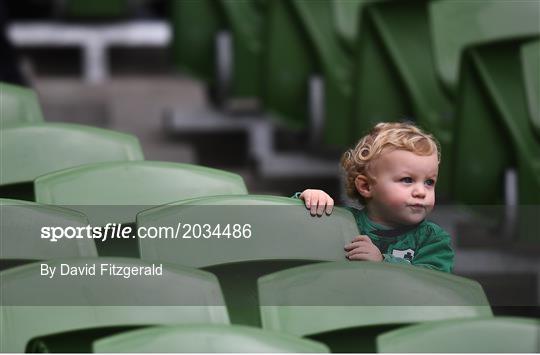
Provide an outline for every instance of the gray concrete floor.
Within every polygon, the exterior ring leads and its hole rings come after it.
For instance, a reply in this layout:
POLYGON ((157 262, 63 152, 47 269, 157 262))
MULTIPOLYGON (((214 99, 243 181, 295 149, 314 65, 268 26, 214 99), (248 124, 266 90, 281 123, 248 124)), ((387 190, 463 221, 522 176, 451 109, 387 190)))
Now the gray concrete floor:
POLYGON ((173 106, 186 111, 195 110, 206 105, 203 89, 198 82, 186 78, 165 76, 161 77, 151 77, 133 76, 113 80, 97 85, 82 84, 79 79, 61 79, 41 78, 34 80, 42 102, 45 116, 47 120, 88 124, 132 134, 138 137, 140 141, 147 160, 155 160, 192 163, 196 162, 195 152, 190 146, 179 141, 167 140, 161 126, 161 115, 166 107, 173 106))

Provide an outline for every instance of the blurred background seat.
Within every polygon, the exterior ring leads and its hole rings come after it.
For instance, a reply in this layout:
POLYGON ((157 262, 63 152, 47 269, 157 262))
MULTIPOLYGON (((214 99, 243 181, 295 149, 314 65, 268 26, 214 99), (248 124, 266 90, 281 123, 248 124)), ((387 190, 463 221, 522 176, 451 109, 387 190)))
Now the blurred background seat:
POLYGON ((2 98, 2 104, 1 127, 3 128, 9 125, 25 123, 39 123, 44 121, 39 101, 35 92, 31 89, 20 86, 0 82, 0 94, 2 98))
POLYGON ((143 154, 138 139, 131 135, 115 131, 87 126, 63 123, 37 123, 14 126, 0 130, 1 138, 0 142, 2 166, 0 176, 1 196, 8 197, 34 200, 33 187, 29 184, 40 175, 75 166, 103 161, 142 160, 143 154))

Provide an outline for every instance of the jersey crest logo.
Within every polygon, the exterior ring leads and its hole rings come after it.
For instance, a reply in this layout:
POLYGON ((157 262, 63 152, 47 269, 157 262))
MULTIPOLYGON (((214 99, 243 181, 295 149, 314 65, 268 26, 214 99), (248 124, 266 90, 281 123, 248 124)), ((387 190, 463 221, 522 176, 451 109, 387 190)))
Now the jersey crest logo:
POLYGON ((408 250, 393 250, 392 252, 392 256, 399 258, 402 258, 410 262, 413 259, 414 255, 414 250, 410 249, 406 249, 408 250))

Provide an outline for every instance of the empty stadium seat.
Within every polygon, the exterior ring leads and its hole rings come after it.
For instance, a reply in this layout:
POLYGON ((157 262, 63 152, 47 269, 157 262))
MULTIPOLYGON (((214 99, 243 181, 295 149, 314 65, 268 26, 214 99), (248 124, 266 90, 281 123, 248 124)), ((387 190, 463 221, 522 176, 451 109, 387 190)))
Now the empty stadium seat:
POLYGON ((465 319, 431 322, 407 327, 380 335, 377 339, 377 351, 384 353, 538 353, 540 349, 540 320, 525 318, 494 317, 490 318, 465 319))
POLYGON ((108 222, 117 222, 129 223, 135 221, 136 212, 170 202, 197 197, 225 194, 243 194, 247 192, 244 182, 241 176, 224 171, 195 165, 178 163, 149 161, 139 161, 135 162, 116 162, 91 164, 44 175, 35 180, 36 201, 56 205, 73 205, 83 210, 86 204, 90 210, 88 214, 91 223, 95 225, 104 225, 108 222), (109 206, 124 206, 113 211, 108 209, 102 213, 91 206, 109 206))
POLYGON ((288 127, 294 129, 305 129, 309 127, 309 117, 307 105, 307 82, 311 74, 316 72, 316 53, 308 44, 305 34, 301 30, 301 26, 289 1, 270 1, 268 10, 266 63, 264 67, 265 74, 264 76, 263 103, 265 110, 272 114, 275 118, 281 121, 288 127))
POLYGON ((357 43, 356 68, 353 80, 355 84, 353 101, 355 106, 353 126, 356 137, 362 137, 378 122, 406 120, 415 121, 419 126, 433 134, 441 142, 442 156, 437 185, 438 191, 446 195, 449 191, 449 177, 451 169, 451 133, 453 110, 452 102, 438 80, 432 55, 427 2, 386 1, 373 4, 365 10, 357 43))
POLYGON ((477 0, 473 1, 461 0, 441 0, 429 2, 429 10, 435 61, 438 75, 446 87, 454 93, 458 90, 459 69, 462 53, 468 46, 497 41, 503 41, 538 35, 540 31, 538 24, 540 20, 540 5, 538 1, 532 0, 499 1, 495 0, 477 0))
MULTIPOLYGON (((0 156, 2 163, 2 168, 0 172, 0 196, 4 197, 19 198, 15 184, 32 182, 38 176, 58 170, 89 163, 105 161, 138 160, 143 159, 143 154, 137 138, 131 135, 113 131, 80 125, 60 123, 42 123, 5 128, 0 131, 0 156)), ((23 191, 22 194, 29 198, 28 191, 23 191)))
POLYGON ((2 265, 1 269, 8 267, 12 264, 16 264, 30 260, 38 260, 65 257, 96 257, 97 253, 93 239, 64 239, 53 243, 50 239, 41 239, 42 228, 47 227, 67 228, 86 227, 88 223, 87 217, 78 212, 67 209, 24 201, 0 198, 0 213, 2 220, 0 227, 0 239, 1 243, 0 254, 2 265))
POLYGON ((0 129, 14 124, 29 123, 38 123, 44 121, 37 95, 33 90, 20 86, 0 82, 0 96, 2 103, 2 114, 0 120, 0 129))
POLYGON ((313 141, 322 141, 331 146, 342 147, 353 143, 357 138, 351 128, 352 104, 351 100, 354 50, 351 46, 351 37, 355 37, 362 10, 374 0, 329 1, 325 0, 291 0, 270 3, 268 26, 268 42, 264 98, 265 107, 292 128, 301 129, 311 129, 313 141), (322 80, 322 91, 318 92, 317 83, 311 80, 318 75, 322 80))
POLYGON ((174 62, 178 69, 205 81, 211 84, 215 77, 214 54, 214 43, 215 35, 223 25, 224 21, 223 14, 216 1, 210 0, 188 0, 184 1, 171 1, 172 32, 173 30, 172 47, 174 62))
POLYGON ((538 58, 540 51, 540 40, 532 41, 525 44, 521 47, 521 55, 523 71, 523 75, 525 82, 526 90, 526 94, 532 127, 538 137, 540 137, 540 108, 538 104, 538 99, 540 96, 540 74, 540 62, 538 58))
MULTIPOLYGON (((2 286, 1 330, 0 340, 2 352, 24 352, 29 341, 34 338, 58 333, 106 327, 142 326, 168 324, 203 324, 207 323, 228 324, 228 314, 223 304, 223 300, 217 279, 212 275, 203 271, 177 266, 163 265, 162 275, 132 275, 128 278, 106 272, 100 276, 101 264, 107 264, 122 268, 152 267, 152 264, 135 259, 103 258, 85 258, 83 259, 60 259, 22 266, 1 272, 2 286), (59 275, 63 263, 79 269, 96 265, 96 276, 59 275), (55 277, 40 276, 41 264, 57 268, 55 277)), ((82 337, 72 336, 68 333, 62 343, 62 351, 79 352, 89 351, 90 344, 85 344, 82 337)), ((40 347, 54 351, 46 343, 40 347)))
POLYGON ((222 233, 225 226, 230 225, 232 234, 233 225, 249 226, 249 238, 244 237, 247 233, 238 238, 212 235, 205 237, 196 231, 188 232, 188 236, 196 235, 189 239, 182 238, 185 228, 181 229, 177 239, 139 239, 141 258, 148 260, 159 260, 178 263, 211 271, 217 275, 222 285, 233 323, 256 325, 260 322, 257 308, 256 281, 259 276, 286 268, 317 261, 345 260, 343 247, 359 234, 353 215, 344 209, 336 208, 332 214, 321 218, 311 217, 300 200, 287 198, 268 196, 247 195, 243 196, 220 196, 190 200, 141 212, 137 217, 137 227, 143 227, 147 230, 153 227, 177 228, 178 224, 196 226, 210 225, 213 232, 219 224, 222 233))
POLYGON ((95 353, 123 353, 127 352, 146 353, 213 353, 217 352, 224 353, 277 353, 281 352, 294 353, 326 353, 330 351, 323 344, 280 333, 264 331, 260 329, 242 326, 197 325, 187 326, 153 327, 129 332, 97 340, 92 347, 95 353))
MULTIPOLYGON (((262 88, 264 55, 267 11, 267 0, 258 0, 254 1, 246 0, 219 0, 218 4, 221 6, 230 38, 231 43, 218 43, 216 48, 215 59, 217 66, 215 76, 216 88, 222 97, 217 98, 222 100, 228 98, 257 98, 262 97, 262 88), (228 49, 219 47, 230 44, 228 49), (230 64, 226 61, 230 59, 230 64)), ((216 41, 224 41, 222 37, 216 41)))
POLYGON ((438 191, 450 196, 453 165, 453 129, 455 113, 454 100, 457 90, 458 70, 462 51, 465 47, 491 41, 532 35, 538 32, 538 1, 522 1, 510 2, 488 0, 484 1, 449 1, 412 2, 392 1, 371 5, 364 14, 357 56, 355 111, 356 134, 361 137, 375 122, 411 119, 436 136, 441 144, 443 154, 439 174, 438 191))
POLYGON ((444 273, 415 267, 372 262, 334 262, 303 266, 270 274, 259 279, 259 295, 263 328, 309 337, 327 343, 333 352, 375 352, 375 336, 384 331, 406 324, 436 320, 485 316, 491 316, 491 309, 481 286, 475 281, 444 273))
MULTIPOLYGON (((517 196, 518 212, 520 220, 517 233, 522 241, 539 243, 536 225, 540 200, 540 138, 535 132, 534 125, 527 102, 527 80, 524 75, 520 48, 530 42, 506 41, 501 43, 471 48, 464 61, 459 98, 459 109, 456 122, 455 137, 456 159, 454 163, 455 171, 453 182, 454 195, 462 203, 482 205, 503 205, 506 201, 506 190, 513 187, 506 186, 504 178, 506 170, 514 167, 517 172, 517 196)), ((538 52, 531 51, 531 60, 540 61, 540 56, 538 52)), ((498 214, 490 217, 499 218, 498 214)))
MULTIPOLYGON (((459 201, 470 204, 496 204, 504 203, 504 170, 512 165, 516 155, 523 157, 517 160, 518 166, 533 163, 537 156, 538 140, 534 134, 526 103, 526 92, 519 50, 521 46, 519 42, 503 42, 489 46, 477 47, 471 49, 463 64, 459 102, 459 111, 457 116, 455 132, 456 140, 455 148, 456 152, 455 171, 453 182, 454 194, 459 201)), ((538 188, 520 189, 520 199, 529 200, 536 195, 538 188)))

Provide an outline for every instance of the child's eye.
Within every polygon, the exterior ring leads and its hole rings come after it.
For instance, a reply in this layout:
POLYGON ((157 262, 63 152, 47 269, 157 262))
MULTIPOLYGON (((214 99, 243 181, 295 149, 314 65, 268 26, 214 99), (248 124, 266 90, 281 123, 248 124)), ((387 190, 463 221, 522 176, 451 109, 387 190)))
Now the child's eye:
POLYGON ((425 184, 429 186, 434 186, 435 184, 435 180, 431 179, 429 179, 425 181, 425 184))
POLYGON ((401 182, 409 184, 409 183, 413 183, 413 179, 409 177, 405 177, 400 179, 401 182))

